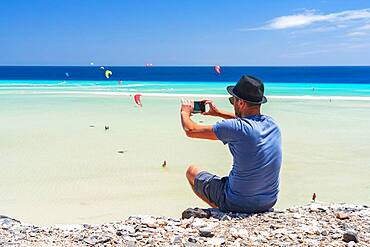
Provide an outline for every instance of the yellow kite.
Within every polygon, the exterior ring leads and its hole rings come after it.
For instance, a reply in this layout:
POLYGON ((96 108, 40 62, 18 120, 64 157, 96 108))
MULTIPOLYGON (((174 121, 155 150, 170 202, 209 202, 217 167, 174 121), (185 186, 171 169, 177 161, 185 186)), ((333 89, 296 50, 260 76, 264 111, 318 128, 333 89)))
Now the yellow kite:
POLYGON ((113 71, 108 70, 105 71, 105 76, 108 80, 113 73, 111 72, 113 71))

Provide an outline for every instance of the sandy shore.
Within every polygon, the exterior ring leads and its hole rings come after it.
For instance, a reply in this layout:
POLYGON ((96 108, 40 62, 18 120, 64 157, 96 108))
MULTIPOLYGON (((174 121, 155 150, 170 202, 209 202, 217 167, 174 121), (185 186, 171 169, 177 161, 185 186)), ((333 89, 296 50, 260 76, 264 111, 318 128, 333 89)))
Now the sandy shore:
POLYGON ((24 223, 5 216, 0 216, 0 246, 370 246, 370 207, 346 204, 339 204, 323 205, 315 203, 305 206, 296 207, 260 214, 249 215, 241 214, 223 214, 216 210, 207 210, 203 211, 208 218, 191 217, 187 219, 149 216, 132 216, 123 221, 94 225, 85 224, 77 225, 56 225, 45 227, 40 227, 24 223))

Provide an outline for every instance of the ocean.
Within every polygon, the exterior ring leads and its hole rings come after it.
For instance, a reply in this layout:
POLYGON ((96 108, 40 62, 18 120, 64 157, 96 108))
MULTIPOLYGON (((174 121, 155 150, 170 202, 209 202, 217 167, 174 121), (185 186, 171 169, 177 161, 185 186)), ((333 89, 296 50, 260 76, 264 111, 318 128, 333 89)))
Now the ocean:
POLYGON ((7 66, 0 68, 0 93, 10 92, 14 93, 18 92, 39 93, 43 92, 72 93, 103 92, 127 94, 137 93, 160 94, 167 96, 172 94, 199 95, 224 95, 226 86, 234 83, 244 74, 254 75, 266 82, 266 94, 273 97, 280 96, 349 96, 366 97, 370 96, 370 67, 222 67, 222 72, 218 75, 212 67, 109 67, 105 66, 99 67, 92 66, 86 67, 17 67, 7 66), (113 71, 111 77, 106 79, 105 74, 107 70, 113 71))
MULTIPOLYGON (((235 83, 242 74, 250 74, 261 78, 265 83, 266 94, 269 102, 262 107, 263 114, 269 115, 277 121, 281 129, 283 138, 283 161, 279 199, 276 208, 282 208, 309 203, 315 191, 318 201, 370 204, 370 154, 370 127, 370 67, 221 67, 221 74, 215 73, 214 67, 131 67, 90 66, 86 67, 0 67, 0 109, 2 126, 0 130, 0 214, 11 216, 25 222, 44 225, 62 223, 100 223, 119 220, 128 216, 146 214, 179 217, 185 208, 207 206, 194 196, 185 178, 185 170, 190 163, 225 177, 233 164, 228 149, 221 142, 191 139, 186 137, 181 128, 179 110, 181 98, 197 99, 210 98, 222 109, 233 111, 232 106, 228 102, 225 87, 235 83), (143 107, 136 106, 132 96, 138 93, 142 94, 143 107), (108 80, 104 74, 107 69, 113 72, 108 80), (168 167, 161 167, 165 160, 168 167)), ((221 119, 195 114, 192 119, 201 124, 213 124, 221 119)))
POLYGON ((130 81, 159 81, 182 82, 233 82, 238 80, 242 74, 254 75, 266 82, 295 83, 335 83, 366 84, 370 83, 369 75, 370 73, 370 66, 353 66, 289 67, 242 67, 222 66, 220 74, 216 73, 214 67, 210 66, 194 67, 162 67, 158 66, 148 67, 143 67, 128 66, 124 67, 100 66, 0 66, 0 80, 39 80, 48 81, 52 80, 93 81, 105 81, 101 84, 114 84, 117 80, 130 81), (111 77, 107 79, 104 75, 105 70, 110 70, 113 72, 111 77))

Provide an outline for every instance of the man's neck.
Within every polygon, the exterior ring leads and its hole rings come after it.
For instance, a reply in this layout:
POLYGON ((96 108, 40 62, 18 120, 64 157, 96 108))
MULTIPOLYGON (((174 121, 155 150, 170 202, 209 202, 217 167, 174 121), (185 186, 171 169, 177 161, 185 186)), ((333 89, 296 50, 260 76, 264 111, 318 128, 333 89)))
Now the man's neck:
POLYGON ((261 115, 261 113, 260 109, 250 109, 246 111, 242 113, 241 112, 241 116, 242 118, 255 115, 261 115))

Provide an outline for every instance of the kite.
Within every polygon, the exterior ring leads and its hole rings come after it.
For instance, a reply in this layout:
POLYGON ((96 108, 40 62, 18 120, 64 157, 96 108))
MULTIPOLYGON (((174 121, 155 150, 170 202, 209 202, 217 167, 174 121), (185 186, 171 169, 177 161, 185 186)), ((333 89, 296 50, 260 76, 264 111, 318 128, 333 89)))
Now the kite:
POLYGON ((214 67, 214 69, 216 72, 216 73, 220 74, 221 72, 221 67, 217 65, 217 66, 214 67))
POLYGON ((134 100, 137 105, 141 107, 142 107, 141 96, 141 94, 135 94, 134 96, 134 100))
POLYGON ((111 72, 113 71, 107 70, 105 72, 105 76, 108 80, 112 75, 113 73, 111 72))
POLYGON ((69 73, 67 72, 65 73, 66 77, 70 77, 69 73))

